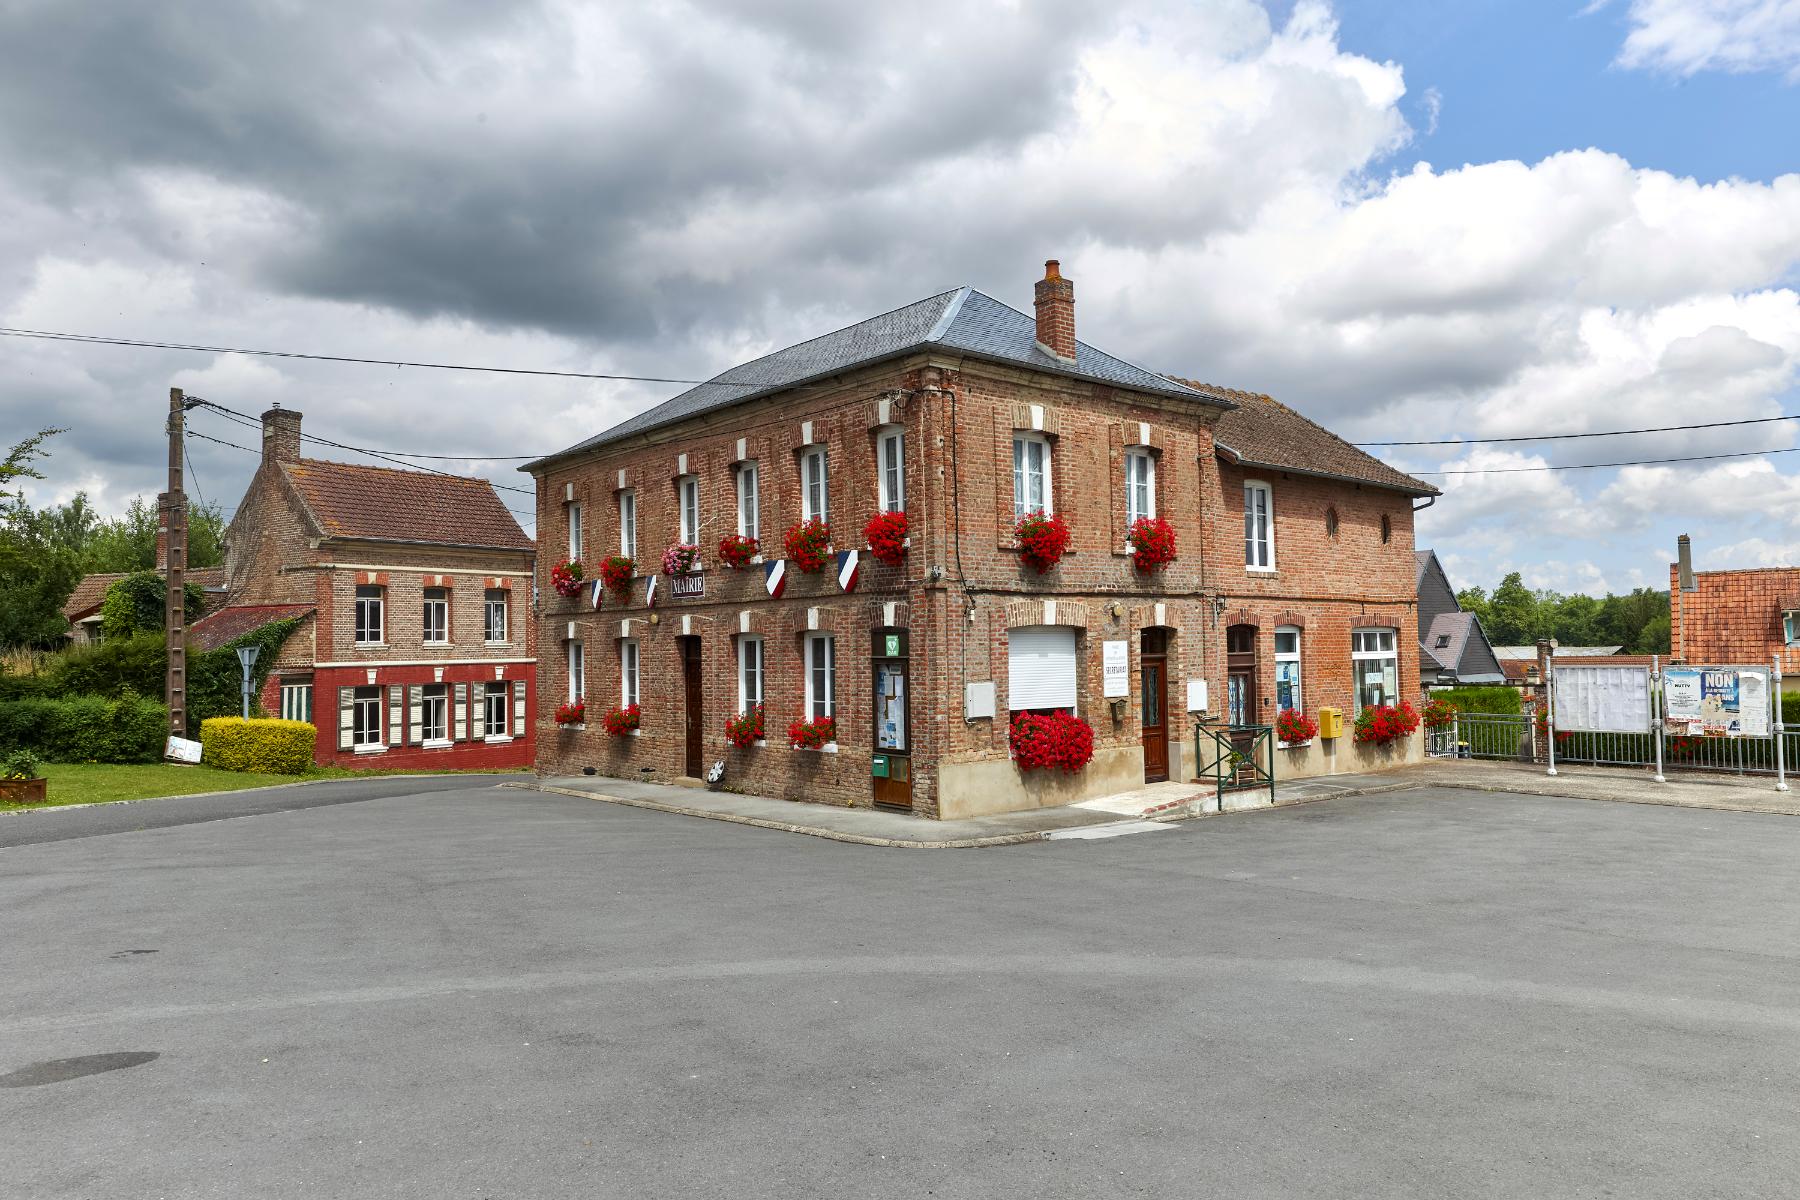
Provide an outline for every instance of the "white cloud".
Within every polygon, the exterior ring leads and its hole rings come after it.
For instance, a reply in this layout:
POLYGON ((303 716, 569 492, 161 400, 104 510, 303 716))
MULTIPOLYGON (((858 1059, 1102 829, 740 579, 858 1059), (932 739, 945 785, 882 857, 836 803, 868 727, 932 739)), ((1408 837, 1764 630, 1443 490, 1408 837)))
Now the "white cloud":
POLYGON ((1734 72, 1782 71, 1792 80, 1800 80, 1800 3, 1795 0, 1632 0, 1628 16, 1632 27, 1618 57, 1622 66, 1659 70, 1687 77, 1706 70, 1734 72))

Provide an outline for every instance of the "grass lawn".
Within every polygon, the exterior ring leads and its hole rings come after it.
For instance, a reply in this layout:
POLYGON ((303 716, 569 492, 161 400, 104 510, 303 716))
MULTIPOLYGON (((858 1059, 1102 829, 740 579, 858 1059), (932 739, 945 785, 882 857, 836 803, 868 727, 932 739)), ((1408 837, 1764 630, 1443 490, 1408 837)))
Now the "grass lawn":
POLYGON ((245 789, 318 779, 347 778, 392 774, 454 774, 459 772, 435 772, 396 770, 356 770, 318 766, 299 776, 234 772, 201 765, 155 764, 45 764, 44 773, 49 782, 47 804, 26 806, 0 805, 4 809, 112 802, 245 789))

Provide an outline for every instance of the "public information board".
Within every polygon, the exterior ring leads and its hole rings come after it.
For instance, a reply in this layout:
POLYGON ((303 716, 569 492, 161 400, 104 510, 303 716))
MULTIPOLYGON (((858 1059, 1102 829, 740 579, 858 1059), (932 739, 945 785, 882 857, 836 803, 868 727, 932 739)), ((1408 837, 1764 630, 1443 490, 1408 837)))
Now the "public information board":
POLYGON ((1769 671, 1752 668, 1722 667, 1675 667, 1663 671, 1663 708, 1666 732, 1680 735, 1769 737, 1770 731, 1769 671))
POLYGON ((1646 733, 1651 730, 1649 672, 1647 667, 1556 666, 1554 672, 1556 728, 1560 731, 1646 733))

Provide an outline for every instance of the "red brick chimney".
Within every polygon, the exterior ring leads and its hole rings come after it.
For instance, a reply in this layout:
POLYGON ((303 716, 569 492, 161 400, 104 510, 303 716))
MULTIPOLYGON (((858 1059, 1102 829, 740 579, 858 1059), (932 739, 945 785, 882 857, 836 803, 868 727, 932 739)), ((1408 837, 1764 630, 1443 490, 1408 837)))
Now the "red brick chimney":
POLYGON ((263 440, 263 462, 271 464, 279 461, 294 462, 301 458, 301 427, 302 413, 297 410, 284 410, 277 405, 262 414, 263 440))
POLYGON ((1073 288, 1072 282, 1061 276, 1059 260, 1048 260, 1045 265, 1045 276, 1035 287, 1036 337, 1040 348, 1066 362, 1073 363, 1076 357, 1073 288))

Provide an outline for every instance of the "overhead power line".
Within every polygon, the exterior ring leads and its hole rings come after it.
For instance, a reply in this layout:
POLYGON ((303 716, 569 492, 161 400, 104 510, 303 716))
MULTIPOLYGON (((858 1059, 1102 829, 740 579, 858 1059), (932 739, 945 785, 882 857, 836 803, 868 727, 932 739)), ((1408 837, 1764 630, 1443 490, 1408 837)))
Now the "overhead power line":
POLYGON ((1784 449, 1764 450, 1602 463, 1459 469, 1430 471, 1426 470, 1408 471, 1413 476, 1453 476, 1597 469, 1645 465, 1658 465, 1740 458, 1800 452, 1800 446, 1784 449))
POLYGON ((1364 442, 1353 444, 1361 448, 1534 442, 1682 431, 1753 425, 1777 422, 1800 420, 1800 414, 1772 417, 1621 430, 1484 438, 1453 438, 1433 440, 1364 442))

